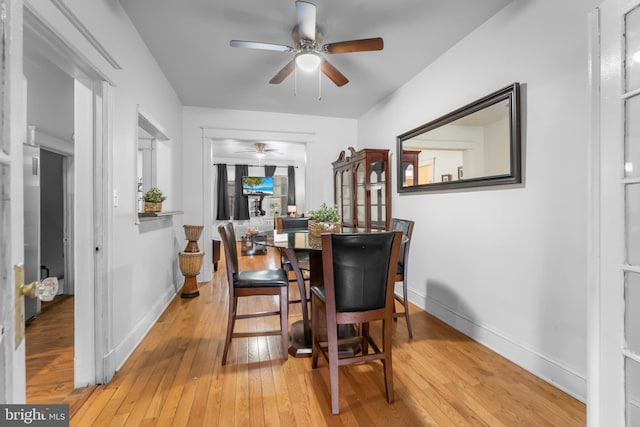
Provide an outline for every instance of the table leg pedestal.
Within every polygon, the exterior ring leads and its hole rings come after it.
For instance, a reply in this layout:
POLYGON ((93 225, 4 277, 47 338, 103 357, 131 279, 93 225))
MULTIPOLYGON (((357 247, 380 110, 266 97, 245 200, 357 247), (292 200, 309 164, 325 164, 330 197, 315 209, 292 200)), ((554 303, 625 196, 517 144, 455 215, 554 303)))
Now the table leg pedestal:
MULTIPOLYGON (((309 318, 306 294, 306 289, 305 282, 299 267, 295 253, 292 249, 287 248, 284 251, 291 263, 297 279, 302 303, 302 315, 303 319, 292 324, 290 332, 290 339, 289 354, 295 357, 309 357, 312 355, 311 322, 309 318)), ((309 281, 311 286, 323 284, 323 278, 322 255, 321 251, 310 251, 309 255, 310 269, 310 276, 309 281)), ((345 356, 352 357, 361 351, 361 344, 344 344, 339 346, 339 357, 345 356)), ((339 325, 339 338, 350 338, 357 335, 357 331, 355 327, 351 325, 339 325)), ((322 335, 325 328, 322 324, 320 328, 322 335)))
MULTIPOLYGON (((290 339, 289 346, 289 354, 294 357, 311 357, 312 352, 311 343, 311 337, 310 333, 305 340, 305 333, 304 322, 301 320, 293 323, 291 326, 289 338, 290 339)), ((308 326, 307 330, 310 330, 310 321, 308 321, 308 326)))

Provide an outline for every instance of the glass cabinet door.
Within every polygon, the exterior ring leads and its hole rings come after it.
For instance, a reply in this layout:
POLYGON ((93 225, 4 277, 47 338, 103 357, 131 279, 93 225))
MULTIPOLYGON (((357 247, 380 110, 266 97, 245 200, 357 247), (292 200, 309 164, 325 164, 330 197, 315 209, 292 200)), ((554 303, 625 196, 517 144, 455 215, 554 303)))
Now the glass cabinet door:
POLYGON ((372 161, 370 164, 370 196, 371 200, 370 207, 371 223, 372 227, 385 228, 387 220, 386 215, 386 184, 387 186, 385 162, 377 161, 372 161))
POLYGON ((351 172, 350 168, 346 168, 340 172, 341 176, 342 186, 342 221, 344 224, 351 225, 353 224, 352 207, 352 194, 351 187, 352 183, 351 176, 351 172))
POLYGON ((366 165, 363 161, 356 164, 355 177, 355 190, 356 188, 355 200, 356 207, 355 214, 355 225, 358 227, 364 227, 366 224, 366 200, 367 194, 366 165))
POLYGON ((342 174, 339 172, 334 172, 334 202, 338 212, 343 219, 343 206, 342 183, 342 174))

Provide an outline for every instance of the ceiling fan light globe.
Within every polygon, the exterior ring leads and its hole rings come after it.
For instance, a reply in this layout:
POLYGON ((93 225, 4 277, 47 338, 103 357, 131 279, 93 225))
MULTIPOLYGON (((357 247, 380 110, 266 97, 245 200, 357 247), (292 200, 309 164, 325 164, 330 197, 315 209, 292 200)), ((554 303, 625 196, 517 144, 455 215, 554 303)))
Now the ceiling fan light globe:
POLYGON ((321 58, 315 53, 311 52, 301 52, 296 55, 295 60, 296 66, 300 69, 306 72, 310 72, 316 70, 319 66, 321 62, 321 58))

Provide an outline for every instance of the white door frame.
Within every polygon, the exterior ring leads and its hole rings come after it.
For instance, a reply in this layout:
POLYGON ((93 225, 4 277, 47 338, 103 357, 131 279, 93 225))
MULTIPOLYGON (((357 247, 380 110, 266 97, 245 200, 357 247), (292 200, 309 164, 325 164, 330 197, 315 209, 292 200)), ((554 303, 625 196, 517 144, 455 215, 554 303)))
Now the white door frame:
POLYGON ((600 16, 599 9, 595 9, 588 17, 589 71, 590 98, 591 110, 591 136, 588 148, 588 204, 588 227, 587 250, 589 258, 587 276, 588 280, 587 289, 587 331, 588 337, 587 356, 588 360, 587 369, 587 425, 594 426, 598 425, 597 421, 600 417, 600 376, 599 372, 600 362, 600 277, 600 242, 599 238, 600 232, 600 131, 599 123, 600 119, 600 41, 599 37, 600 27, 600 16))
POLYGON ((605 0, 589 17, 590 74, 592 135, 589 153, 589 228, 588 232, 589 280, 587 291, 588 301, 588 375, 587 420, 589 426, 614 426, 625 425, 627 404, 633 396, 628 396, 624 386, 628 376, 625 366, 625 359, 639 361, 638 355, 628 348, 625 337, 626 307, 625 282, 628 272, 637 272, 638 266, 626 265, 626 186, 630 184, 638 185, 638 177, 626 177, 624 172, 625 116, 625 100, 638 96, 638 90, 627 92, 625 81, 625 30, 624 23, 626 13, 640 5, 640 0, 605 0))
POLYGON ((1 57, 7 61, 0 66, 1 109, 5 112, 0 118, 0 172, 0 230, 3 236, 0 243, 0 338, 0 403, 22 403, 25 399, 25 350, 24 339, 16 345, 16 325, 23 327, 21 319, 16 323, 15 314, 16 298, 14 265, 22 261, 24 248, 23 212, 22 144, 25 130, 21 124, 24 119, 23 99, 22 54, 22 0, 0 0, 0 43, 1 57))
MULTIPOLYGON (((204 226, 202 236, 206 248, 211 248, 212 240, 219 237, 213 227, 215 220, 215 206, 213 180, 216 175, 214 164, 213 141, 217 140, 232 139, 254 141, 275 140, 308 144, 316 141, 316 132, 300 132, 285 130, 260 130, 248 128, 244 129, 209 126, 200 126, 201 131, 202 155, 202 220, 204 226)), ((200 273, 197 278, 198 282, 207 282, 212 280, 213 266, 212 262, 205 262, 200 273)), ((308 195, 310 182, 306 177, 304 181, 306 189, 303 193, 308 195)), ((303 202, 303 207, 307 202, 306 197, 303 202)), ((307 170, 305 166, 305 175, 307 170)))

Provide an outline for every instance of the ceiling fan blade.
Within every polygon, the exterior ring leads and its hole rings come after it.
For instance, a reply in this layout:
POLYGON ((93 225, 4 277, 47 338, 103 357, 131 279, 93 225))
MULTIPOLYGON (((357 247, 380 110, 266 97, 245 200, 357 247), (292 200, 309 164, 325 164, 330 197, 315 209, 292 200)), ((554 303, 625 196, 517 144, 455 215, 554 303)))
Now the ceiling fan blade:
POLYGON ((316 29, 316 6, 311 3, 300 1, 296 1, 296 10, 298 22, 299 35, 301 40, 315 41, 316 29))
POLYGON ((322 72, 330 79, 339 87, 340 87, 348 83, 350 81, 346 77, 331 64, 327 60, 323 60, 321 68, 322 72))
POLYGON ((287 76, 293 72, 295 65, 294 60, 292 60, 284 66, 269 82, 269 83, 274 84, 278 84, 282 83, 287 76))
POLYGON ((237 40, 230 40, 230 46, 234 47, 243 48, 247 48, 276 51, 287 52, 293 51, 293 48, 289 46, 276 44, 249 41, 237 40))
POLYGON ((331 54, 348 53, 353 52, 368 51, 383 50, 383 39, 379 37, 376 38, 362 39, 325 44, 323 48, 327 53, 331 54))

